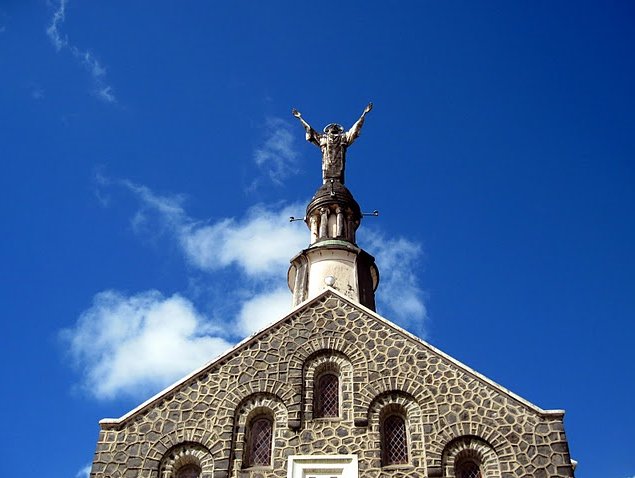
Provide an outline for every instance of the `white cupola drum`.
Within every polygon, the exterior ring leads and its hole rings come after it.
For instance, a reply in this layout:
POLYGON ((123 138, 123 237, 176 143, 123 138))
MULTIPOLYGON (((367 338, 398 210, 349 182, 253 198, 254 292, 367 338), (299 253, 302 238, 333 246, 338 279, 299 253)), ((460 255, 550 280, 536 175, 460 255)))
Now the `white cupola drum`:
POLYGON ((346 150, 359 135, 366 115, 373 108, 370 102, 358 120, 347 133, 339 124, 331 124, 324 128, 324 134, 319 134, 304 120, 299 112, 294 109, 293 113, 302 123, 306 131, 306 140, 320 147, 322 154, 322 175, 323 183, 318 189, 306 209, 305 221, 310 231, 310 246, 292 259, 288 274, 288 284, 293 294, 293 304, 296 305, 319 294, 327 287, 331 287, 375 311, 374 294, 379 281, 379 274, 373 257, 356 245, 356 231, 360 224, 362 217, 360 207, 344 184, 346 150))

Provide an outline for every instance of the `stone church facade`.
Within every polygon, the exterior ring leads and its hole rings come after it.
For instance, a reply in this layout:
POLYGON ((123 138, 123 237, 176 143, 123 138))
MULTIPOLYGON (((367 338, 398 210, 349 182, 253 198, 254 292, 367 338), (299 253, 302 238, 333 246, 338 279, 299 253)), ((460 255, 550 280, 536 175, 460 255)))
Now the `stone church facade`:
POLYGON ((355 245, 355 232, 363 215, 344 183, 343 178, 326 178, 308 206, 305 220, 311 232, 311 245, 292 259, 289 278, 295 308, 287 315, 120 418, 103 419, 91 472, 91 478, 319 478, 440 477, 451 478, 572 477, 574 468, 563 427, 563 410, 542 410, 378 315, 374 310, 374 293, 380 278, 372 257, 355 245))

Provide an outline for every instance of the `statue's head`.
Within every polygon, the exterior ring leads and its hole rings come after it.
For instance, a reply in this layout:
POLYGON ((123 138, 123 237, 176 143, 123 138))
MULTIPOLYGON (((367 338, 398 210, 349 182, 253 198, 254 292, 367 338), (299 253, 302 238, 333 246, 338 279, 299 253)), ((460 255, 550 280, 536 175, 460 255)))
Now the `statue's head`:
POLYGON ((344 129, 342 125, 334 123, 331 123, 324 128, 324 133, 331 135, 338 135, 342 133, 343 133, 344 129))

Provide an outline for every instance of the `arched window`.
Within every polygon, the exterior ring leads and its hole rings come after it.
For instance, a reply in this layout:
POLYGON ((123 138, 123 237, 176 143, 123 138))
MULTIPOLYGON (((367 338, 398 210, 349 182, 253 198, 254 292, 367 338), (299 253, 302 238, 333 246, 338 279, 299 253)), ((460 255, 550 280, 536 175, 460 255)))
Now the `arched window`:
POLYGON ((481 478, 481 474, 480 467, 477 463, 471 460, 462 460, 457 465, 455 474, 456 478, 481 478))
POLYGON ((314 416, 317 418, 338 417, 340 413, 339 410, 339 380, 338 375, 332 372, 325 372, 318 376, 315 382, 314 399, 314 416))
POLYGON ((408 443, 405 419, 400 414, 392 414, 385 417, 381 424, 381 431, 382 461, 384 466, 400 464, 405 464, 409 462, 408 443))
POLYGON ((247 430, 246 443, 246 466, 268 466, 271 462, 272 441, 273 433, 273 423, 272 418, 268 415, 260 415, 253 418, 250 422, 247 430))
POLYGON ((183 442, 169 449, 164 455, 161 461, 157 478, 198 478, 212 476, 214 471, 214 460, 209 450, 200 443, 190 442, 183 442))
POLYGON ((176 478, 199 478, 202 470, 198 466, 189 464, 191 465, 186 465, 178 469, 176 474, 176 478))
POLYGON ((442 457, 442 465, 444 472, 444 476, 453 476, 456 478, 481 478, 485 476, 501 476, 501 472, 497 454, 493 447, 487 442, 478 436, 470 435, 458 436, 444 446, 442 457))

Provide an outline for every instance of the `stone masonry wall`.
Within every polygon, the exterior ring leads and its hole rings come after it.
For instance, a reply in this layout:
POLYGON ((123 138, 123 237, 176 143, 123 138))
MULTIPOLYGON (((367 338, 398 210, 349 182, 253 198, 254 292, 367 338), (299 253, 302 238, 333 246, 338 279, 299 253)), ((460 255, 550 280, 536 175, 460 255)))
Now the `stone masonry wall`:
POLYGON ((171 478, 173 469, 183 463, 196 462, 201 466, 204 478, 286 477, 287 457, 291 455, 320 454, 358 454, 360 477, 391 477, 454 476, 453 460, 470 452, 481 463, 485 477, 573 477, 561 414, 540 412, 459 366, 422 342, 396 329, 331 292, 320 298, 254 338, 123 422, 102 424, 91 474, 91 478, 171 478), (407 415, 410 464, 381 467, 379 419, 383 408, 392 405, 401 407, 407 415), (269 410, 274 419, 274 443, 271 467, 243 468, 243 453, 246 423, 255 410, 269 410), (312 419, 312 379, 317 366, 330 360, 340 369, 342 417, 312 419))

